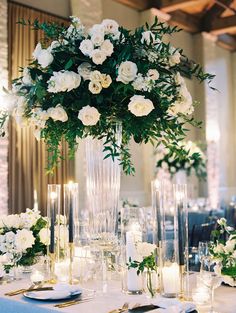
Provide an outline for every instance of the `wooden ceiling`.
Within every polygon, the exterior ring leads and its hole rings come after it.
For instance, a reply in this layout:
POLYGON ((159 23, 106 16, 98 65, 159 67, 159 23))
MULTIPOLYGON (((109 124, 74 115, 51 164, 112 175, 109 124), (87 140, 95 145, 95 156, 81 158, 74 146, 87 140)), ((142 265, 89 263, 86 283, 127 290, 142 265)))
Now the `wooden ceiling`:
POLYGON ((213 40, 217 41, 217 44, 231 51, 236 51, 236 0, 115 0, 115 1, 133 8, 139 11, 142 11, 152 9, 155 15, 159 16, 171 25, 177 25, 181 28, 189 32, 194 33, 206 32, 209 33, 213 40))

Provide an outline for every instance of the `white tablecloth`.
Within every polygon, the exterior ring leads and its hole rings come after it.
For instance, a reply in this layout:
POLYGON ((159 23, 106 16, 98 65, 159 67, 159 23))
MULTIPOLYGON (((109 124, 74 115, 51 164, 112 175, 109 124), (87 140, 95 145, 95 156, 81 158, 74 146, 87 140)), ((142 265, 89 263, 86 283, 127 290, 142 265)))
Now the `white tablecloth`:
MULTIPOLYGON (((22 295, 11 297, 4 296, 4 293, 20 288, 29 286, 29 282, 25 279, 20 281, 0 286, 0 313, 51 313, 59 311, 65 313, 107 313, 112 310, 121 307, 126 302, 130 303, 131 306, 137 303, 144 305, 150 303, 148 299, 143 295, 136 295, 136 296, 124 294, 121 291, 121 287, 119 282, 109 282, 108 288, 108 292, 104 294, 98 292, 92 301, 61 309, 54 308, 54 303, 50 302, 44 302, 36 301, 24 298, 22 295)), ((236 288, 222 286, 215 291, 215 310, 219 313, 236 313, 236 288)), ((209 307, 202 307, 197 309, 199 313, 204 313, 209 311, 209 307)), ((92 287, 88 285, 87 288, 92 287)))

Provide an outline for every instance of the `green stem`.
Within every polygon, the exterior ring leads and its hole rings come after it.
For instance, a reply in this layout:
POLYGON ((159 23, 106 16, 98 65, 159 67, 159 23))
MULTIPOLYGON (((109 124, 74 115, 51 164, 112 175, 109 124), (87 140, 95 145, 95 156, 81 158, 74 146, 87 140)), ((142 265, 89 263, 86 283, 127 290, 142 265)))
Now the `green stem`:
POLYGON ((152 273, 149 269, 147 272, 147 288, 150 293, 152 298, 155 296, 155 293, 153 289, 152 282, 152 273))

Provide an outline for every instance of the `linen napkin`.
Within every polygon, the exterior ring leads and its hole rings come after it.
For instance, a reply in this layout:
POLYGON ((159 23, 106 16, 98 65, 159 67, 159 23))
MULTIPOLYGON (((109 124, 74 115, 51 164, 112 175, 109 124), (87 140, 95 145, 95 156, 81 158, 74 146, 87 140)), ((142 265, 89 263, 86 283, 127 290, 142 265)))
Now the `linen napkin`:
POLYGON ((157 306, 161 308, 159 309, 153 310, 152 313, 158 312, 173 313, 180 313, 184 312, 185 313, 189 313, 195 310, 196 306, 191 302, 186 302, 188 301, 182 302, 178 301, 180 300, 175 299, 171 299, 159 297, 156 298, 152 300, 152 304, 157 306))
POLYGON ((48 300, 50 299, 57 300, 69 297, 70 296, 82 293, 81 289, 78 285, 74 285, 72 286, 68 284, 62 283, 60 283, 55 285, 53 290, 47 291, 33 291, 28 293, 29 295, 30 296, 37 299, 41 299, 48 300))

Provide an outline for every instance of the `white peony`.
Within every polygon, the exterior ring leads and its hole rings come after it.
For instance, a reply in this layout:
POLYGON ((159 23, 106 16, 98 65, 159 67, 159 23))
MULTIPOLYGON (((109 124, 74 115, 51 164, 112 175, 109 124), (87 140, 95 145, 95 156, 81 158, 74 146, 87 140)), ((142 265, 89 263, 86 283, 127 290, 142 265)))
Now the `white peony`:
POLYGON ((84 107, 79 111, 78 117, 82 122, 85 126, 91 126, 96 125, 100 118, 100 114, 96 108, 88 105, 84 107))
POLYGON ((149 69, 147 75, 148 79, 155 81, 159 79, 159 72, 155 69, 149 69))
POLYGON ((82 64, 78 66, 78 72, 81 77, 85 80, 89 80, 90 78, 90 76, 92 68, 91 64, 87 62, 82 62, 84 63, 80 63, 82 64))
POLYGON ((49 245, 50 241, 49 229, 47 228, 42 228, 39 233, 39 237, 42 244, 43 243, 45 245, 49 245))
POLYGON ((25 85, 30 86, 34 83, 33 82, 30 74, 29 68, 25 67, 23 71, 22 83, 25 85))
POLYGON ((117 35, 119 32, 119 25, 115 20, 109 19, 105 19, 102 21, 102 25, 105 32, 105 34, 110 34, 117 35))
POLYGON ((118 74, 117 81, 119 81, 125 84, 127 84, 135 79, 135 78, 137 74, 138 69, 136 64, 130 61, 126 61, 121 63, 118 70, 118 74))
POLYGON ((102 50, 98 49, 94 49, 92 53, 91 52, 91 56, 93 63, 97 64, 95 65, 103 64, 103 63, 106 59, 106 55, 102 50))
POLYGON ((129 100, 131 100, 128 106, 128 110, 133 114, 136 116, 140 117, 143 116, 147 116, 154 108, 154 106, 151 100, 147 99, 143 96, 139 95, 135 95, 129 100))
POLYGON ((102 86, 100 82, 95 81, 91 81, 88 86, 89 90, 92 94, 99 94, 101 92, 102 88, 102 86))
POLYGON ((68 116, 66 112, 63 107, 59 104, 54 108, 53 106, 53 108, 49 108, 47 111, 48 115, 54 120, 57 121, 66 122, 68 120, 68 116))
POLYGON ((64 70, 57 72, 53 72, 53 76, 48 80, 48 92, 56 93, 59 92, 72 91, 70 90, 74 89, 78 88, 81 82, 81 76, 78 74, 72 71, 65 71, 64 70))
POLYGON ((102 74, 101 84, 103 88, 107 88, 111 85, 112 81, 111 77, 110 75, 102 74))
POLYGON ((83 40, 80 44, 79 48, 84 55, 87 56, 91 56, 92 53, 94 49, 94 46, 92 41, 88 39, 84 39, 86 40, 83 40))
POLYGON ((42 68, 46 68, 48 66, 52 63, 54 58, 53 57, 53 56, 50 51, 49 51, 46 49, 42 49, 38 56, 37 60, 39 64, 40 64, 42 68))
POLYGON ((104 35, 101 33, 95 33, 91 36, 91 40, 94 46, 99 47, 101 46, 104 41, 104 35))
POLYGON ((102 44, 101 47, 101 51, 107 56, 111 56, 114 50, 114 47, 110 40, 106 39, 102 44))
POLYGON ((25 251, 27 248, 31 248, 34 244, 35 240, 35 238, 32 231, 25 229, 21 229, 23 230, 17 230, 15 237, 15 245, 17 250, 20 251, 25 251))

